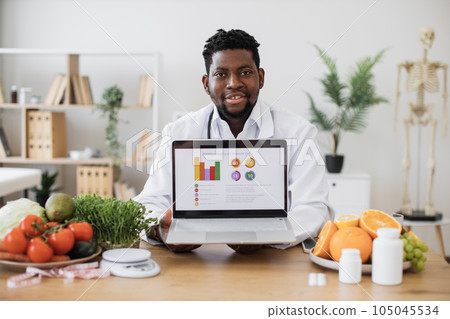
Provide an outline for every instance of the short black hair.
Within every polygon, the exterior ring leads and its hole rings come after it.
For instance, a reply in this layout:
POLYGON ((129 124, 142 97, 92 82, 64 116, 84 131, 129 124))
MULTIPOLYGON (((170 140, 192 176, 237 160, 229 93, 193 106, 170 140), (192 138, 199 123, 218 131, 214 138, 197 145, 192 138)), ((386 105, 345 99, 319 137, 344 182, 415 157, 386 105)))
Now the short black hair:
POLYGON ((250 35, 246 32, 241 30, 235 29, 228 31, 222 29, 218 29, 216 34, 215 34, 207 40, 203 51, 203 55, 207 74, 209 74, 209 69, 212 62, 212 55, 216 52, 225 50, 230 49, 244 49, 249 51, 252 53, 254 61, 258 69, 260 65, 260 59, 259 55, 258 48, 260 44, 256 41, 254 37, 250 35))

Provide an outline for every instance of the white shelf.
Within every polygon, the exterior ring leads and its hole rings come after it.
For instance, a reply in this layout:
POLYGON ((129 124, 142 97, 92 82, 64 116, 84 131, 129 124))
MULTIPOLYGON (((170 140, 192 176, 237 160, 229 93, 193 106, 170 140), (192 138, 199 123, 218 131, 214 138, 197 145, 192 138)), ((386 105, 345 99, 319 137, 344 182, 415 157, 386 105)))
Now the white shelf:
MULTIPOLYGON (((86 57, 89 56, 103 56, 122 57, 132 59, 141 70, 141 73, 145 73, 148 74, 148 70, 137 60, 133 57, 152 57, 152 71, 150 75, 154 78, 154 86, 152 106, 151 108, 132 106, 125 106, 124 109, 148 109, 152 110, 152 130, 159 130, 159 81, 159 53, 156 51, 140 51, 136 52, 123 50, 121 51, 82 51, 74 50, 52 49, 13 48, 0 48, 0 55, 43 55, 52 56, 50 55, 86 57)), ((45 106, 37 107, 35 108, 55 109, 60 108, 65 106, 60 105, 58 106, 45 106)), ((12 107, 8 104, 1 104, 0 108, 7 108, 11 109, 22 107, 18 105, 12 107)), ((70 107, 76 107, 85 108, 94 106, 88 105, 75 105, 71 104, 70 107)))
POLYGON ((112 163, 111 158, 93 158, 82 160, 74 160, 70 158, 66 158, 60 157, 62 158, 42 159, 28 158, 17 156, 11 156, 4 158, 0 158, 0 163, 23 164, 40 164, 63 165, 111 165, 112 163))
POLYGON ((134 56, 156 56, 159 54, 155 51, 147 52, 119 51, 115 52, 107 51, 81 51, 73 50, 51 49, 43 49, 21 48, 0 48, 0 54, 10 54, 14 55, 18 54, 41 55, 90 55, 113 56, 125 56, 129 55, 134 56))
MULTIPOLYGON (((78 104, 61 104, 57 105, 35 104, 28 104, 22 105, 15 103, 0 103, 0 108, 5 109, 39 109, 52 110, 59 111, 59 110, 63 111, 73 109, 92 109, 97 107, 93 104, 88 105, 78 104)), ((135 105, 123 105, 121 110, 126 109, 126 110, 133 109, 137 109, 141 110, 152 109, 152 107, 143 107, 135 105)))
MULTIPOLYGON (((103 82, 105 78, 125 83, 124 96, 128 96, 127 104, 132 104, 136 92, 140 89, 129 80, 135 76, 138 83, 140 74, 152 75, 154 81, 152 107, 139 107, 135 105, 125 105, 119 112, 135 112, 131 110, 146 111, 139 115, 142 119, 150 117, 142 129, 150 128, 155 131, 159 129, 159 85, 158 81, 159 61, 159 55, 157 51, 147 52, 129 52, 125 50, 106 51, 93 51, 20 48, 0 48, 0 57, 4 57, 5 64, 7 60, 8 68, 2 69, 9 72, 2 75, 4 85, 10 82, 17 81, 15 74, 11 69, 23 70, 24 75, 35 82, 28 85, 32 87, 40 85, 40 92, 51 80, 48 74, 64 73, 68 75, 86 73, 94 78, 101 74, 103 82), (45 64, 40 65, 41 58, 47 56, 45 64), (27 63, 22 64, 24 57, 27 63), (87 59, 83 57, 94 57, 87 59), (16 56, 12 58, 8 56, 16 56)), ((9 164, 32 165, 37 164, 60 165, 112 165, 112 160, 108 158, 95 158, 84 160, 74 160, 64 157, 48 159, 41 159, 27 158, 27 149, 26 114, 28 110, 37 109, 64 112, 71 110, 75 112, 82 110, 91 110, 97 107, 93 105, 68 104, 73 102, 72 95, 67 94, 72 91, 70 81, 64 95, 69 97, 66 104, 53 105, 39 104, 27 104, 23 105, 8 103, 0 104, 0 109, 8 110, 20 113, 20 121, 16 127, 20 127, 20 132, 14 133, 16 138, 20 134, 20 139, 15 138, 15 143, 20 142, 20 150, 15 150, 15 156, 0 158, 0 164, 9 164)), ((104 86, 98 82, 91 82, 94 88, 104 86)), ((66 113, 66 117, 77 116, 77 114, 66 113)), ((67 145, 67 150, 71 149, 71 145, 67 145)), ((98 115, 99 120, 103 121, 100 115, 98 115)), ((28 83, 22 79, 21 83, 28 83)), ((152 161, 149 158, 146 164, 152 161)), ((139 98, 136 94, 135 101, 139 98)), ((15 114, 10 116, 17 118, 15 114)), ((140 121, 139 127, 143 125, 140 121)), ((135 119, 137 116, 132 114, 135 119)), ((121 161, 126 164, 125 160, 121 161)), ((123 118, 127 118, 126 114, 123 118)))

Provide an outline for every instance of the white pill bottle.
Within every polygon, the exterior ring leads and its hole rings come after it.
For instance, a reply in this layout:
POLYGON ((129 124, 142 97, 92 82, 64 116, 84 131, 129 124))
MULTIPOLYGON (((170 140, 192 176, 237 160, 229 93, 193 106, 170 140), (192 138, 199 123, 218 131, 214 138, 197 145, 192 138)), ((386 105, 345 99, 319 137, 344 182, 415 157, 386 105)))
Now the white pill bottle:
POLYGON ((362 266, 362 261, 360 257, 360 250, 352 248, 345 248, 347 249, 342 249, 342 253, 339 262, 339 281, 343 283, 351 284, 355 284, 361 282, 362 266))
POLYGON ((377 238, 373 241, 372 258, 372 281, 377 284, 384 285, 397 285, 402 282, 403 268, 403 243, 399 236, 400 236, 400 230, 393 228, 379 228, 377 231, 377 238))

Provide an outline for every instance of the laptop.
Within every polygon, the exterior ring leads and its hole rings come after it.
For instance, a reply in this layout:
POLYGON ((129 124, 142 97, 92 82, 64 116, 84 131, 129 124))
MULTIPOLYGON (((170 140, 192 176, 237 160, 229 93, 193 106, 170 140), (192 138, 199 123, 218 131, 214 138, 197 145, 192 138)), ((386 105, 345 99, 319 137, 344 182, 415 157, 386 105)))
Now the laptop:
POLYGON ((198 244, 215 243, 238 244, 277 244, 294 242, 295 238, 291 224, 287 217, 287 144, 285 140, 175 140, 172 145, 172 172, 173 218, 166 241, 170 244, 198 244))

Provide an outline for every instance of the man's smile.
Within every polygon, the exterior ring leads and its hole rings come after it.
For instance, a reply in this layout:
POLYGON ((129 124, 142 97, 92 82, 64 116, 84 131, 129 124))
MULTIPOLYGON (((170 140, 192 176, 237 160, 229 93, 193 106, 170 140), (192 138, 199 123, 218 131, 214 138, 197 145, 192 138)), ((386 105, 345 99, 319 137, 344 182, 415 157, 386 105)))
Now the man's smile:
POLYGON ((239 93, 237 94, 231 94, 225 97, 225 101, 230 104, 239 104, 243 102, 244 102, 245 98, 246 98, 244 94, 239 93))

